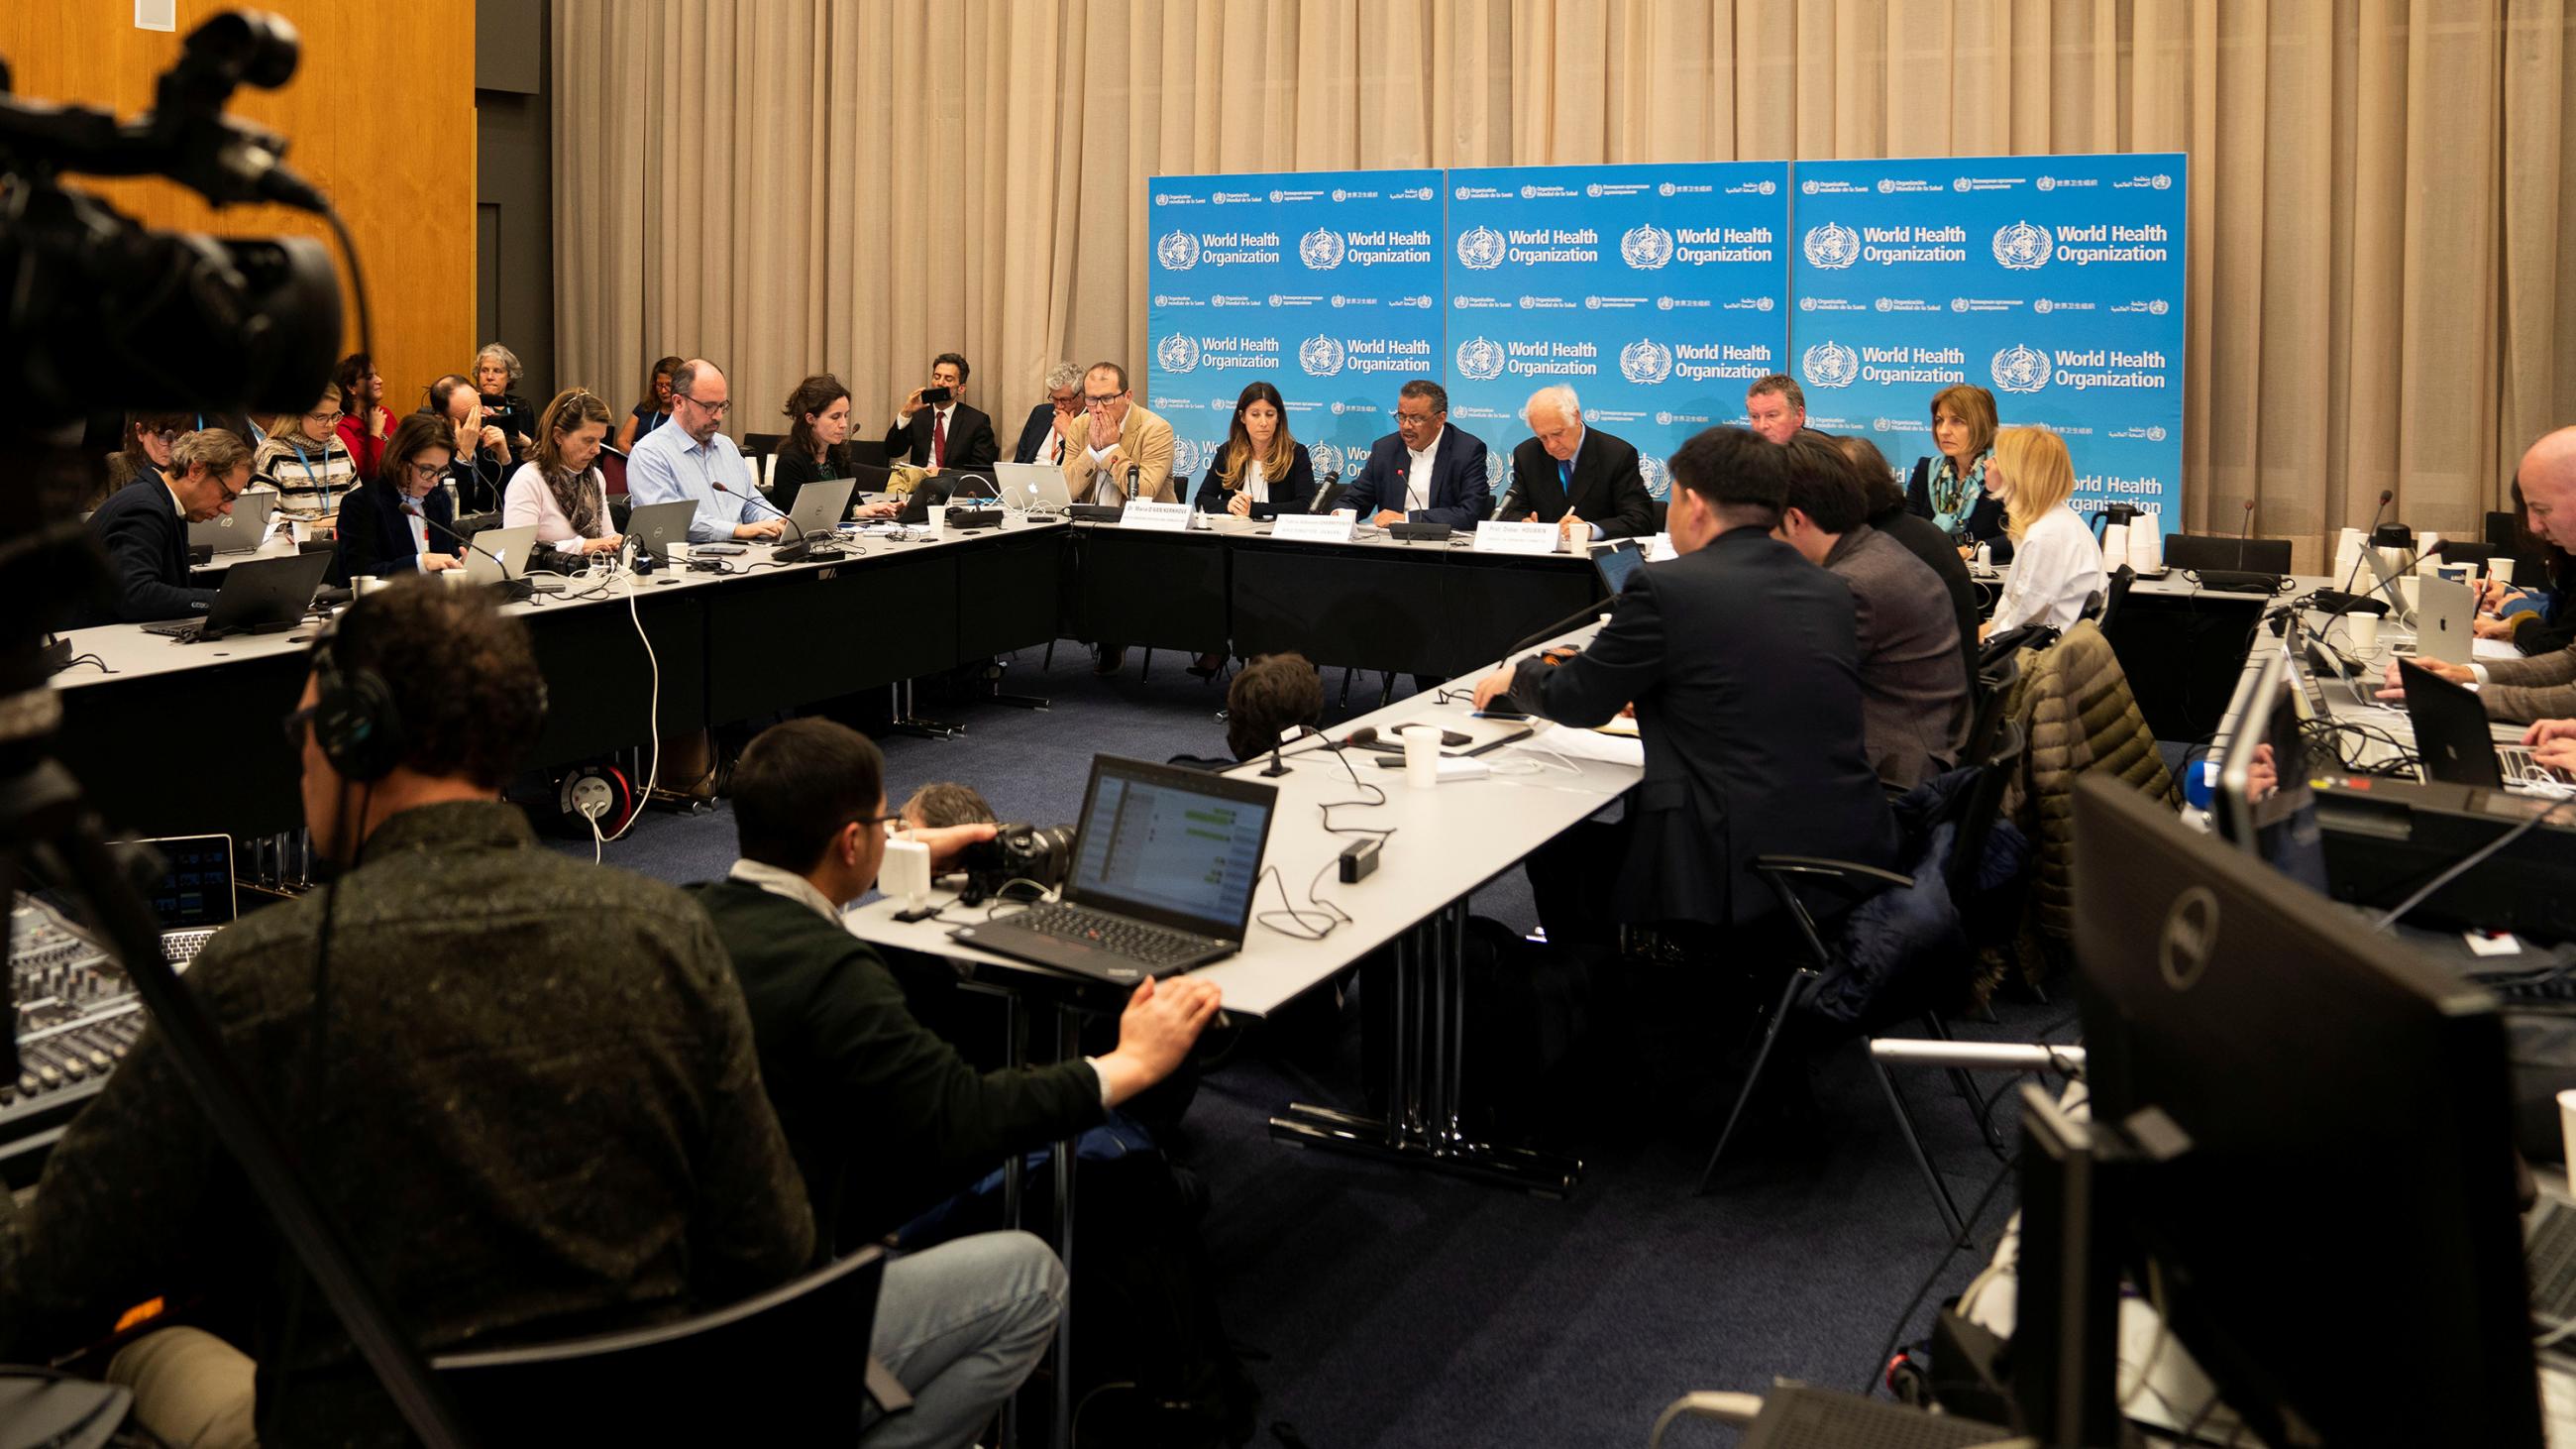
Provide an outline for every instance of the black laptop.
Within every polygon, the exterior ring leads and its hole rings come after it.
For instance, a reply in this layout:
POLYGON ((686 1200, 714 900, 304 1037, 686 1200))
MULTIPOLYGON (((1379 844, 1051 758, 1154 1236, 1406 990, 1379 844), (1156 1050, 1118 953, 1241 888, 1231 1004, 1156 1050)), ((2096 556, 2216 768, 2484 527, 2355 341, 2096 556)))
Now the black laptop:
POLYGON ((302 621, 333 558, 331 552, 316 552, 248 559, 231 566, 223 576, 216 598, 202 620, 185 620, 145 625, 146 632, 191 641, 213 641, 233 634, 276 632, 292 628, 302 621))
POLYGON ((2406 708, 2412 727, 2416 753, 2427 780, 2493 790, 2565 783, 2533 760, 2530 748, 2517 743, 2497 744, 2483 703, 2475 692, 2410 661, 2400 660, 2406 708))
POLYGON ((1620 595, 1645 561, 1645 551, 1634 539, 1623 539, 1593 551, 1593 563, 1608 596, 1614 599, 1620 595))
POLYGON ((991 951, 1122 985, 1174 974, 1236 953, 1244 940, 1275 804, 1276 788, 1266 783, 1104 755, 1096 757, 1073 847, 1072 867, 1061 898, 994 922, 958 927, 951 938, 991 951))

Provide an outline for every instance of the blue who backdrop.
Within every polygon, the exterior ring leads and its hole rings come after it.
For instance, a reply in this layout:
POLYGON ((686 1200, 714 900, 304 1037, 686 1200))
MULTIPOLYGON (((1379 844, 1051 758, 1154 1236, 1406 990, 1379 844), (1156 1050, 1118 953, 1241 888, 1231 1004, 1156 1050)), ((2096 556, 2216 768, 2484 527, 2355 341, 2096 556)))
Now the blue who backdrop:
POLYGON ((2153 510, 2168 531, 2179 527, 2186 281, 2186 156, 2174 153, 1802 162, 1796 168, 1793 347, 1814 428, 1870 434, 1900 473, 1933 451, 1929 415, 1932 394, 1954 381, 1984 386, 1994 394, 2003 425, 2042 424, 2065 435, 2074 464, 2079 508, 2123 501, 2153 510))
POLYGON ((1518 414, 1532 392, 1557 382, 1575 386, 1588 422, 1638 447, 1649 487, 1659 499, 1668 493, 1664 462, 1690 435, 1742 415, 1744 387, 1756 377, 1783 370, 1787 354, 1790 169, 1784 162, 1455 169, 1447 172, 1447 372, 1453 422, 1485 440, 1497 493, 1505 483, 1510 452, 1529 436, 1518 414))
POLYGON ((1391 430, 1395 394, 1403 379, 1442 373, 1441 172, 1421 170, 1154 178, 1149 184, 1150 296, 1145 404, 1175 426, 1179 498, 1185 502, 1228 431, 1235 401, 1246 383, 1265 379, 1281 389, 1293 435, 1310 448, 1319 485, 1329 472, 1356 473, 1372 440, 1391 430))

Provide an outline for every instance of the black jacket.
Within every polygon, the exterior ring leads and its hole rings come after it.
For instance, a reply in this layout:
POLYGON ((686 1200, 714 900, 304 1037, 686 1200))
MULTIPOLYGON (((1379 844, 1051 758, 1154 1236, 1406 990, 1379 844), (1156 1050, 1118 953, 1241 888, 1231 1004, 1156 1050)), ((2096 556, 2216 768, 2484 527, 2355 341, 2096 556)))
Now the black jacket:
POLYGON ((1646 774, 1631 799, 1627 854, 1612 906, 1624 922, 1692 922, 1721 927, 1758 918, 1778 906, 1771 889, 1749 871, 1749 860, 1766 852, 1823 856, 1891 867, 1899 844, 1886 796, 1865 752, 1854 599, 1841 580, 1762 531, 1734 528, 1693 553, 1642 567, 1613 603, 1610 621, 1581 653, 1558 667, 1530 658, 1519 664, 1510 696, 1530 712, 1576 727, 1600 725, 1633 700, 1644 747, 1646 774))
MULTIPOLYGON (((1982 492, 1964 522, 1965 542, 1972 544, 1989 544, 1992 563, 1999 568, 2011 560, 2014 545, 2007 531, 2007 511, 2002 501, 1990 492, 1982 492)), ((1928 522, 1935 517, 1929 490, 1935 460, 1931 455, 1918 459, 1907 486, 1907 510, 1928 522)))
POLYGON ((730 879, 690 887, 731 958, 749 1008, 764 1083, 814 1204, 819 1242, 851 1246, 902 1225, 1018 1152, 1073 1135, 1105 1119, 1097 1072, 1082 1059, 1031 1070, 978 1071, 909 1012, 901 986, 875 950, 808 907, 745 882, 730 879))
POLYGON ((845 444, 827 450, 825 459, 818 464, 810 453, 790 445, 778 453, 768 501, 782 513, 791 510, 803 486, 810 482, 835 480, 854 476, 853 464, 845 444))
MULTIPOLYGON (((401 510, 398 490, 379 479, 369 482, 344 496, 338 520, 337 551, 327 579, 342 588, 355 576, 389 576, 416 570, 420 553, 401 510)), ((429 552, 459 555, 464 549, 446 529, 454 528, 455 508, 444 488, 433 488, 421 501, 422 511, 432 525, 428 530, 429 552)))
MULTIPOLYGON (((1250 516, 1256 519, 1272 519, 1283 513, 1301 513, 1309 511, 1316 489, 1309 453, 1305 444, 1295 444, 1292 463, 1284 479, 1267 481, 1268 503, 1256 502, 1251 505, 1250 516)), ((1193 511, 1208 513, 1226 513, 1229 499, 1220 479, 1223 445, 1219 445, 1219 459, 1212 461, 1194 498, 1193 511)))
MULTIPOLYGON (((1000 456, 990 417, 967 405, 957 404, 948 431, 944 471, 972 468, 989 468, 1000 456)), ((889 462, 929 465, 936 409, 924 404, 908 423, 899 421, 890 426, 883 441, 889 462)))
POLYGON ((1973 699, 1979 652, 1977 632, 1979 609, 1975 583, 1950 538, 1928 519, 1903 506, 1892 506, 1868 518, 1869 525, 1885 533, 1927 564, 1941 579, 1949 595, 1962 639, 1963 666, 1967 673, 1973 699))
POLYGON ((108 498, 90 518, 89 529, 110 558, 113 596, 106 608, 85 604, 71 611, 65 627, 85 627, 119 622, 142 623, 204 615, 218 591, 191 586, 186 525, 173 504, 173 496, 157 473, 148 471, 108 498))
POLYGON ((1037 461, 1038 452, 1054 425, 1054 409, 1051 402, 1041 402, 1031 412, 1025 423, 1013 452, 1012 461, 1025 464, 1037 461))
POLYGON ((1561 482, 1558 465, 1535 437, 1524 441, 1511 454, 1511 481, 1494 516, 1499 520, 1558 522, 1571 506, 1578 516, 1601 527, 1605 538, 1645 537, 1655 533, 1653 502, 1642 479, 1638 450, 1624 440, 1587 426, 1574 462, 1571 499, 1561 482))
MULTIPOLYGON (((1493 496, 1487 474, 1488 449, 1482 440, 1449 424, 1438 439, 1425 509, 1409 511, 1409 521, 1443 524, 1455 529, 1469 529, 1492 515, 1493 496)), ((1404 511, 1409 473, 1409 453, 1399 433, 1391 433, 1375 441, 1365 465, 1336 506, 1354 510, 1364 524, 1378 511, 1404 511)))

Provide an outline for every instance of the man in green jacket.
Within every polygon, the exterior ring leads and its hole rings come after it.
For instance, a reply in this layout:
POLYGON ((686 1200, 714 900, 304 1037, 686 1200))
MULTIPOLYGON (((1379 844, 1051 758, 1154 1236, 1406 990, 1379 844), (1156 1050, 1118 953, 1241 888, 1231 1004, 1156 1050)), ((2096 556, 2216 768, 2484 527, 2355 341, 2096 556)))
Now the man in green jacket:
MULTIPOLYGON (((980 1072, 910 1014, 902 990, 876 951, 842 926, 841 909, 873 887, 884 855, 889 818, 880 752, 865 736, 823 718, 803 718, 776 725, 751 742, 732 775, 732 800, 742 856, 725 880, 692 887, 731 956, 750 1009, 764 1081, 807 1185, 822 1233, 849 1245, 897 1227, 1015 1154, 1102 1122, 1107 1110, 1173 1072, 1218 1008, 1219 991, 1208 981, 1188 977, 1139 985, 1122 1014, 1118 1046, 1105 1055, 1035 1069, 980 1072)), ((971 825, 914 833, 931 847, 935 869, 994 827, 971 825)))

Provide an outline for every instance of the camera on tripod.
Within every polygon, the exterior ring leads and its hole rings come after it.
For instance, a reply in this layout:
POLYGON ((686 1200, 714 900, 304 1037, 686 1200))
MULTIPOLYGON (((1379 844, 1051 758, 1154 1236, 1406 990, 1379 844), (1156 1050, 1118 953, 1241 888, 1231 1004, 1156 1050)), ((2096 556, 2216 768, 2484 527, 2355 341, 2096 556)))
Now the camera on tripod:
POLYGON ((999 826, 995 838, 967 846, 958 861, 966 876, 961 892, 961 903, 971 906, 1006 897, 1010 886, 1032 885, 1037 895, 1059 889, 1070 873, 1074 826, 1039 827, 1022 822, 999 826))

